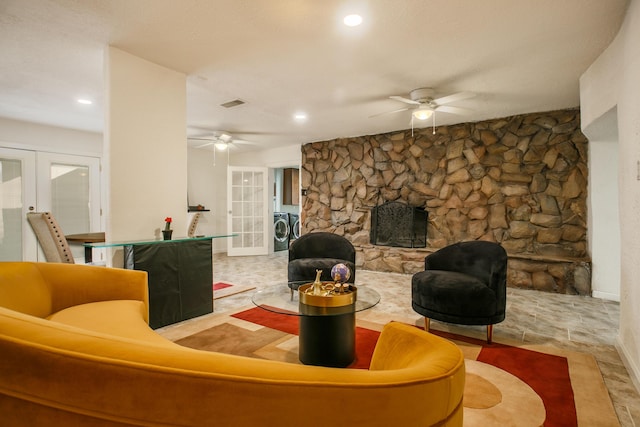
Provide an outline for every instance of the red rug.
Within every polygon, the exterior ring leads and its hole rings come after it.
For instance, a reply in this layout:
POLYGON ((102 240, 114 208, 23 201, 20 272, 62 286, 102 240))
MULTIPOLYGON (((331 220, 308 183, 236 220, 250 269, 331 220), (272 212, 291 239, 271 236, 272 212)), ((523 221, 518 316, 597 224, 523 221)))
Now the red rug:
MULTIPOLYGON (((510 425, 521 427, 560 426, 620 426, 596 361, 592 355, 565 350, 548 345, 529 345, 505 341, 488 345, 484 341, 453 334, 431 330, 436 334, 452 341, 461 349, 465 357, 466 377, 464 400, 464 427, 499 427, 510 425)), ((298 364, 298 317, 278 314, 255 307, 232 314, 221 314, 208 320, 209 328, 177 340, 177 344, 202 350, 219 352, 298 364)), ((384 325, 356 318, 356 359, 350 368, 363 369, 368 368, 378 337, 384 325)))
POLYGON ((531 387, 542 400, 547 414, 544 426, 578 426, 577 414, 574 402, 574 395, 569 372, 569 365, 566 357, 547 354, 497 343, 488 344, 484 341, 432 329, 432 333, 454 341, 461 341, 483 347, 475 360, 494 366, 515 376, 531 387))
POLYGON ((234 286, 231 284, 222 282, 218 282, 213 284, 213 291, 216 291, 227 288, 234 286))
MULTIPOLYGON (((454 341, 466 343, 481 347, 476 360, 498 368, 518 378, 529 386, 542 400, 546 414, 543 426, 554 427, 569 427, 578 425, 577 413, 567 358, 497 343, 488 345, 484 341, 444 332, 431 331, 435 334, 454 341)), ((253 308, 231 315, 236 318, 294 335, 298 335, 298 318, 269 312, 259 308, 253 308)), ((357 359, 349 368, 367 369, 380 332, 360 327, 356 327, 356 349, 357 359)))

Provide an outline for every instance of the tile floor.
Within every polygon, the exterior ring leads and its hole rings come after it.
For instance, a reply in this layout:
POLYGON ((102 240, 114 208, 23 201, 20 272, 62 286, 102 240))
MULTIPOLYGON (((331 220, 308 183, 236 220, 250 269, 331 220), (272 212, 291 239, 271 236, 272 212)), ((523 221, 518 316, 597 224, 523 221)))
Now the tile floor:
MULTIPOLYGON (((498 341, 502 338, 532 344, 545 344, 593 354, 597 359, 622 427, 640 427, 640 395, 634 387, 614 346, 618 329, 619 303, 588 297, 550 294, 536 291, 509 288, 507 300, 507 315, 505 321, 494 327, 494 339, 498 341)), ((381 294, 381 302, 373 308, 358 314, 359 318, 381 323, 391 320, 397 320, 423 326, 423 319, 411 309, 411 275, 358 270, 356 277, 356 285, 372 287, 381 294)), ((225 281, 240 285, 253 285, 258 288, 286 282, 287 251, 282 251, 269 256, 229 257, 224 254, 214 254, 214 282, 225 281)), ((213 315, 251 306, 251 291, 216 300, 213 315)), ((432 321, 430 327, 485 339, 485 327, 463 327, 432 321)), ((157 331, 170 337, 180 329, 184 333, 184 324, 188 322, 190 334, 208 327, 206 316, 174 326, 170 326, 157 331)))

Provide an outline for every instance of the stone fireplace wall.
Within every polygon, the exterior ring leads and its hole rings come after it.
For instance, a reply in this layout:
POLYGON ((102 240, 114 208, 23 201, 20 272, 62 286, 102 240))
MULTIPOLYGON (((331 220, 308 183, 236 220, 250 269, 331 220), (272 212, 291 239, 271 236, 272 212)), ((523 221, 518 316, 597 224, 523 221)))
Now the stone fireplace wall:
POLYGON ((302 232, 329 231, 347 237, 357 249, 357 268, 378 271, 414 273, 423 269, 426 255, 449 244, 467 240, 488 240, 500 243, 509 253, 508 285, 562 293, 591 294, 591 270, 587 247, 586 203, 588 168, 588 142, 580 130, 580 114, 578 108, 558 111, 521 115, 479 122, 437 127, 434 135, 431 127, 383 134, 332 140, 307 144, 302 147, 301 185, 302 189, 302 232), (429 213, 427 249, 394 248, 369 244, 371 208, 387 201, 400 201, 416 207, 424 207, 429 213))

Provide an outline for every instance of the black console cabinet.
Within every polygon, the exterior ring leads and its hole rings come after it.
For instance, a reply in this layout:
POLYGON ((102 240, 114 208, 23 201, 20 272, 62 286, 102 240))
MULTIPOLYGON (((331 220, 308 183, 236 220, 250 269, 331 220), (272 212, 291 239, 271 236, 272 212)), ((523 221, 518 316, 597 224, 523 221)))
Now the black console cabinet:
POLYGON ((212 284, 213 280, 212 261, 212 239, 201 240, 188 240, 165 241, 161 243, 147 244, 138 244, 124 247, 125 268, 148 271, 149 301, 149 324, 154 329, 202 315, 213 312, 213 297, 212 284))

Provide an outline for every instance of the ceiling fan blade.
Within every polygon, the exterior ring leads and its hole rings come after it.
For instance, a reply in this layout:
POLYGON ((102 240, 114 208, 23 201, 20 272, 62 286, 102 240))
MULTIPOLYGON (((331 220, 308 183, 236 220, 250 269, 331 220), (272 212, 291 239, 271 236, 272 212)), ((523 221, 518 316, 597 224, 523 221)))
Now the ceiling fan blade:
POLYGON ((232 141, 233 144, 246 145, 261 145, 259 143, 244 140, 234 139, 232 141))
POLYGON ((206 147, 214 144, 214 142, 210 142, 203 144, 193 147, 197 149, 206 147))
POLYGON ((438 106, 434 109, 439 112, 443 112, 452 114, 463 115, 467 115, 473 112, 472 110, 458 107, 450 106, 438 106))
POLYGON ((229 143, 232 139, 232 136, 229 134, 225 132, 219 132, 214 132, 214 138, 215 136, 218 140, 229 143))
POLYGON ((420 105, 420 102, 400 96, 391 96, 388 98, 392 99, 406 103, 414 105, 420 105))
POLYGON ((406 108, 404 108, 390 111, 379 113, 369 116, 369 118, 372 118, 384 115, 392 114, 395 113, 409 110, 410 108, 408 107, 406 108))
POLYGON ((187 137, 188 140, 193 140, 210 141, 214 141, 214 139, 212 138, 193 137, 187 137))
POLYGON ((252 136, 256 135, 259 136, 268 136, 280 134, 281 132, 260 131, 244 131, 236 130, 238 131, 233 131, 232 133, 235 137, 236 135, 245 136, 247 135, 252 136))
POLYGON ((446 104, 474 97, 477 95, 472 92, 460 92, 450 95, 446 96, 433 100, 433 102, 439 105, 446 104))

